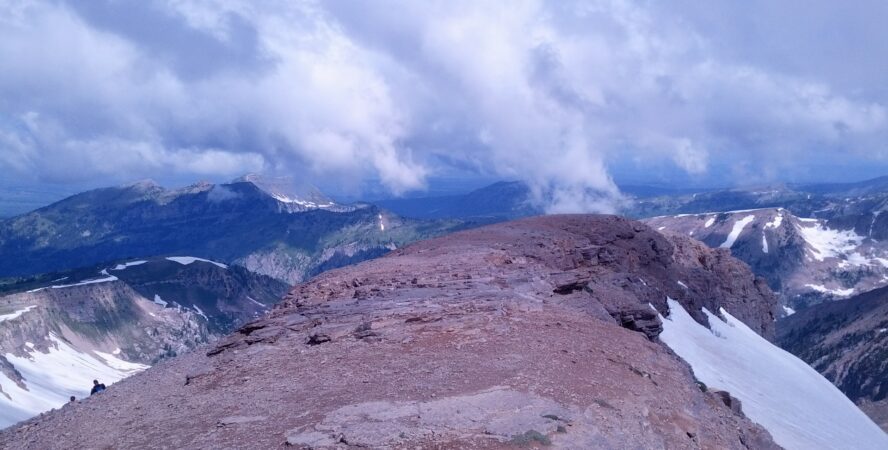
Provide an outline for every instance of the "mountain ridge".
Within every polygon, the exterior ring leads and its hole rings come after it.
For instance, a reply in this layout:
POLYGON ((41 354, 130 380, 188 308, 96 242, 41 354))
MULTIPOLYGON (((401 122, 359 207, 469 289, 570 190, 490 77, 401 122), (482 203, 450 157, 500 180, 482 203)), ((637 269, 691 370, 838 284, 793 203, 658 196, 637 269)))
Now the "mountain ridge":
POLYGON ((187 254, 244 266, 253 271, 274 277, 292 284, 310 276, 319 270, 381 254, 413 240, 442 233, 463 225, 456 221, 420 221, 404 219, 370 205, 339 205, 318 197, 297 198, 292 191, 277 190, 252 179, 219 185, 201 183, 175 190, 168 190, 151 183, 141 183, 115 188, 102 188, 75 195, 22 216, 0 221, 0 251, 7 257, 0 260, 0 272, 14 277, 95 264, 105 260, 187 254))
POLYGON ((666 309, 664 292, 680 300, 703 324, 702 305, 726 305, 763 333, 772 322, 773 298, 756 288, 750 272, 724 253, 696 246, 683 249, 685 256, 674 261, 672 243, 646 226, 610 216, 562 216, 531 219, 479 228, 415 244, 370 261, 324 273, 297 287, 269 314, 208 347, 165 362, 110 387, 107 392, 0 432, 0 445, 8 447, 126 446, 310 448, 416 446, 497 448, 548 443, 558 447, 620 446, 663 447, 703 445, 724 448, 776 448, 767 432, 727 406, 717 394, 703 391, 695 384, 690 369, 656 339, 662 327, 649 302, 666 309), (720 282, 704 265, 736 275, 720 282), (106 432, 90 433, 99 420, 106 432), (676 283, 679 274, 690 289, 686 290, 676 283))

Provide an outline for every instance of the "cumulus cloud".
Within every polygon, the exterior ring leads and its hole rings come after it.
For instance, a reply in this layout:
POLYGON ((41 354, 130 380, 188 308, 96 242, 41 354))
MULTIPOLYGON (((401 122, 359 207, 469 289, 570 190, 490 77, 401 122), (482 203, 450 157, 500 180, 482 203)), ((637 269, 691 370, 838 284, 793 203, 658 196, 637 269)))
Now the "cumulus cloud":
MULTIPOLYGON (((482 1, 377 2, 370 5, 349 0, 252 2, 229 0, 139 2, 134 8, 114 1, 41 3, 0 1, 0 170, 56 181, 88 177, 140 178, 160 173, 224 176, 253 171, 343 180, 377 179, 395 194, 424 187, 430 174, 466 170, 527 181, 536 200, 553 212, 616 211, 624 201, 608 170, 614 160, 643 160, 660 170, 702 176, 716 166, 735 165, 734 175, 753 172, 775 175, 814 154, 839 159, 880 157, 888 125, 879 78, 849 77, 834 69, 811 63, 824 36, 791 47, 792 57, 779 58, 758 46, 771 46, 771 38, 791 38, 785 27, 792 27, 769 2, 755 2, 750 11, 734 11, 732 6, 696 8, 679 2, 668 10, 657 4, 619 0, 486 2, 482 1), (760 13, 769 18, 752 40, 739 39, 744 18, 760 13)), ((828 3, 809 8, 828 19, 828 3)), ((860 20, 845 13, 837 26, 860 20)), ((877 34, 880 24, 865 22, 877 34)))

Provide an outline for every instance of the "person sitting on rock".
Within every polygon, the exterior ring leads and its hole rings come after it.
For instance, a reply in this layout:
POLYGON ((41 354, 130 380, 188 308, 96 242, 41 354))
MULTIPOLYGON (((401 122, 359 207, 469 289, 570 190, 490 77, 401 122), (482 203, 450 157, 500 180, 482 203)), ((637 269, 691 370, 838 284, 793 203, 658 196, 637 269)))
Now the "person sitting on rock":
POLYGON ((104 384, 98 382, 98 380, 94 380, 93 382, 94 384, 91 390, 90 395, 93 395, 103 391, 107 388, 104 384))

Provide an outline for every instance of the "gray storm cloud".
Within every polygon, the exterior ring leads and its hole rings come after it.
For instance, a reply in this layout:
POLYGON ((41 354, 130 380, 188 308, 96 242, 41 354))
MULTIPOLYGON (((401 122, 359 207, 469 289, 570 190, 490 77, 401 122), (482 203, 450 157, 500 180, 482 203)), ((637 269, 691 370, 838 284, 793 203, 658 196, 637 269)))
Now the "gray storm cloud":
MULTIPOLYGON (((59 182, 94 177, 139 178, 164 173, 222 176, 253 172, 296 173, 343 180, 378 179, 395 194, 423 188, 429 175, 460 167, 528 182, 536 199, 552 212, 615 211, 623 200, 608 170, 615 161, 642 160, 689 175, 705 174, 713 164, 737 164, 737 177, 753 172, 771 174, 814 154, 829 158, 883 158, 887 116, 876 81, 799 63, 817 57, 818 37, 785 60, 742 45, 742 12, 711 5, 701 9, 660 6, 631 1, 537 2, 430 1, 426 2, 155 1, 127 7, 117 2, 40 3, 0 0, 0 170, 59 182), (713 16, 728 22, 713 30, 713 16)), ((774 24, 753 30, 778 37, 787 34, 775 12, 774 24)), ((839 26, 858 20, 846 11, 839 26)), ((761 35, 748 45, 770 45, 761 35)), ((829 9, 819 2, 813 11, 829 9)))

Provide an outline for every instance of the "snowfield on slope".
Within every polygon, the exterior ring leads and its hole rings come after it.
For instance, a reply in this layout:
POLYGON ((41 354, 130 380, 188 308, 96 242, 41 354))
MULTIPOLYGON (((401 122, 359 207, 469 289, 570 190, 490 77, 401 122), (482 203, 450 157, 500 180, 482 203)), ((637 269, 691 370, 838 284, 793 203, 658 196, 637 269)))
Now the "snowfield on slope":
POLYGON ((138 260, 136 261, 132 261, 120 264, 118 264, 113 268, 111 270, 119 271, 120 270, 124 270, 129 267, 141 265, 147 263, 147 261, 143 260, 138 260))
POLYGON ((741 219, 736 221, 733 225, 732 231, 729 234, 726 239, 719 247, 722 248, 731 248, 738 238, 745 227, 755 220, 755 215, 748 215, 741 219))
POLYGON ((774 441, 788 450, 832 449, 881 450, 888 449, 888 436, 867 416, 830 382, 800 359, 770 343, 722 309, 723 319, 705 310, 711 329, 706 328, 695 321, 678 302, 668 298, 670 313, 669 318, 662 318, 664 331, 659 337, 692 367, 695 376, 709 387, 724 390, 741 400, 743 412, 752 420, 765 427, 772 435, 774 441))
POLYGON ((817 292, 829 294, 840 297, 847 297, 852 295, 856 291, 852 288, 846 289, 830 289, 822 285, 806 284, 805 286, 817 292))
POLYGON ((97 379, 108 385, 149 367, 125 361, 110 354, 95 352, 99 357, 79 351, 54 335, 48 336, 55 346, 47 354, 34 349, 27 357, 16 356, 10 353, 4 355, 24 379, 27 390, 21 388, 11 379, 0 373, 0 388, 4 394, 0 394, 0 428, 6 427, 51 409, 61 407, 68 402, 70 396, 74 396, 79 400, 89 395, 93 379, 97 379))
POLYGON ((96 279, 92 279, 71 284, 63 285, 52 285, 51 288, 54 289, 59 289, 79 286, 117 281, 118 279, 117 277, 112 275, 108 275, 106 271, 103 270, 102 273, 106 277, 96 279))
POLYGON ((24 309, 17 310, 11 313, 7 314, 0 314, 0 322, 2 322, 15 319, 37 307, 36 305, 26 306, 24 309))
POLYGON ((862 244, 864 237, 858 235, 852 230, 836 230, 827 227, 816 219, 811 220, 807 219, 799 218, 800 222, 812 222, 814 226, 798 226, 798 229, 805 241, 810 245, 812 256, 818 261, 822 261, 826 258, 837 258, 847 254, 853 251, 862 244))
POLYGON ((176 262, 183 265, 188 265, 194 263, 195 261, 199 261, 208 263, 213 264, 219 267, 226 269, 229 267, 224 264, 210 260, 196 257, 186 256, 175 256, 165 258, 170 261, 176 262))

